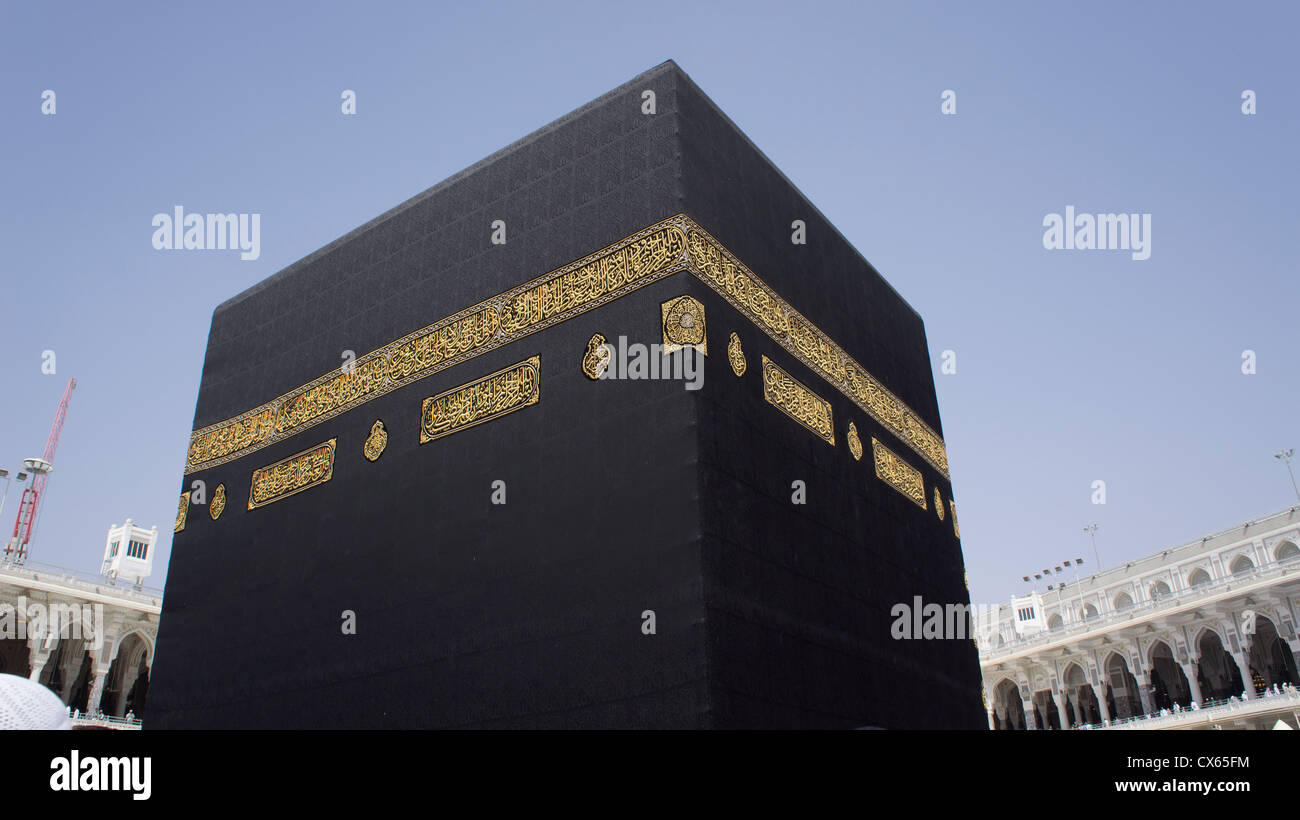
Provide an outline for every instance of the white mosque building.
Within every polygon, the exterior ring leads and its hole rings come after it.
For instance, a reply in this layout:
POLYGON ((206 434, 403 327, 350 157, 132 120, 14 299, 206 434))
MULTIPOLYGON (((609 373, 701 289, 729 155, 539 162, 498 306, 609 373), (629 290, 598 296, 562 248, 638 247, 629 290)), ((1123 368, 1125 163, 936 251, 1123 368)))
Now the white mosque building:
POLYGON ((29 563, 0 563, 0 673, 20 675, 39 682, 56 693, 69 708, 75 728, 139 729, 144 709, 162 601, 162 591, 143 586, 151 573, 158 532, 156 527, 146 530, 127 519, 124 525, 109 527, 100 575, 29 563))
POLYGON ((1300 729, 1300 682, 1296 662, 1300 649, 1295 626, 1300 622, 1300 510, 1298 506, 1093 575, 1074 577, 1068 571, 1055 577, 1067 580, 1046 592, 1034 592, 978 614, 976 630, 989 724, 992 729, 1137 728, 1280 728, 1278 724, 1300 729))

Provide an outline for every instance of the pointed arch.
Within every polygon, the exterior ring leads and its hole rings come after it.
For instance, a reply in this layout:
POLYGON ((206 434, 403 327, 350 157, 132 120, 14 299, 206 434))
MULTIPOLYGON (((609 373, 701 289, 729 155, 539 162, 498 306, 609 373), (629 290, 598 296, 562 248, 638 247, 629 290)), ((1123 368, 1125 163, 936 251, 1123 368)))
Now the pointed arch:
POLYGON ((1086 674, 1081 664, 1076 661, 1072 661, 1067 667, 1063 674, 1062 679, 1067 686, 1075 686, 1083 684, 1087 681, 1086 674))
POLYGON ((1126 657, 1118 651, 1112 650, 1107 657, 1103 667, 1107 684, 1108 708, 1113 718, 1124 719, 1140 716, 1144 712, 1138 685, 1130 670, 1126 657))
POLYGON ((149 658, 153 658, 155 651, 155 637, 143 629, 137 627, 131 629, 120 636, 114 648, 114 656, 116 656, 117 651, 128 638, 135 637, 142 641, 147 649, 149 658))
POLYGON ((1199 631, 1196 643, 1199 659, 1196 665, 1199 686, 1207 705, 1215 701, 1223 701, 1230 697, 1243 694, 1244 686, 1239 669, 1234 659, 1228 654, 1221 636, 1217 630, 1207 625, 1199 631))
POLYGON ((1259 612, 1256 617, 1255 632, 1252 637, 1249 652, 1249 665, 1255 678, 1253 682, 1257 691, 1262 691, 1275 684, 1300 684, 1300 676, 1294 656, 1286 641, 1281 638, 1273 620, 1259 612))
POLYGON ((1002 677, 993 688, 994 700, 995 728, 1003 730, 1022 730, 1027 728, 1024 711, 1018 684, 1009 677, 1002 677))
POLYGON ((103 694, 97 707, 106 715, 121 717, 132 711, 137 718, 142 716, 148 681, 148 672, 152 657, 152 644, 147 634, 139 630, 131 630, 118 643, 116 653, 105 677, 103 694))
POLYGON ((1173 650, 1165 639, 1157 639, 1148 649, 1147 655, 1155 709, 1173 709, 1176 704, 1181 708, 1189 708, 1192 702, 1191 687, 1181 665, 1177 663, 1173 650))
POLYGON ((1095 690, 1089 681, 1083 665, 1077 661, 1072 661, 1062 673, 1062 695, 1065 700, 1065 709, 1070 728, 1080 725, 1100 725, 1102 721, 1100 709, 1095 690))
POLYGON ((1200 646, 1208 633, 1214 636, 1221 646, 1226 646, 1226 641, 1219 628, 1213 624, 1203 624, 1195 633, 1193 641, 1194 645, 1200 646))
POLYGON ((57 694, 66 705, 85 711, 89 694, 92 661, 88 649, 91 643, 83 638, 60 637, 38 676, 39 682, 57 694))

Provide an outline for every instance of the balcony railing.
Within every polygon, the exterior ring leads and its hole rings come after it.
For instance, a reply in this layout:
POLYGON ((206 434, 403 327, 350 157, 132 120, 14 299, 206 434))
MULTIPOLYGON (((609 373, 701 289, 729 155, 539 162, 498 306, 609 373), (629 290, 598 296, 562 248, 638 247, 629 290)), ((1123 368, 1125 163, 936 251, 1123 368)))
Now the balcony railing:
MULTIPOLYGON (((1281 561, 1271 562, 1222 578, 1130 605, 1123 608, 1087 617, 1041 631, 1030 636, 1007 642, 993 649, 980 649, 981 660, 988 660, 1036 646, 1051 643, 1072 635, 1080 635, 1119 621, 1134 620, 1149 614, 1174 609, 1213 594, 1241 585, 1283 576, 1300 569, 1300 556, 1294 556, 1281 561)), ((1072 600, 1067 597, 1061 603, 1068 603, 1072 600)))
POLYGON ((1191 728, 1202 725, 1208 726, 1233 720, 1263 716, 1275 711, 1293 713, 1300 708, 1300 690, 1294 689, 1276 694, 1265 692, 1248 701, 1238 698, 1216 702, 1198 709, 1183 709, 1178 712, 1168 711, 1155 715, 1134 717, 1111 722, 1109 726, 1094 725, 1075 728, 1098 729, 1138 729, 1149 730, 1183 728, 1191 728))
POLYGON ((0 564, 0 581, 6 576, 17 576, 36 581, 56 582, 97 594, 111 595, 160 606, 164 591, 158 588, 115 583, 103 576, 50 565, 28 562, 21 564, 6 562, 0 564))
POLYGON ((129 717, 115 717, 101 714, 95 715, 78 714, 74 717, 70 709, 69 718, 74 729, 141 730, 142 722, 139 718, 129 717))

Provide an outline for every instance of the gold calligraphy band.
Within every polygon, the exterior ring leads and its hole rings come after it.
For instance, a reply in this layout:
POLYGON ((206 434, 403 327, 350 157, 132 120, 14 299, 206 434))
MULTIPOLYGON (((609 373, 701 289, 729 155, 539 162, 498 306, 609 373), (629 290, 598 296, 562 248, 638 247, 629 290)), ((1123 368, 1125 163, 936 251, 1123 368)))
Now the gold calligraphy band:
POLYGON ((614 243, 605 248, 416 331, 357 359, 348 372, 336 370, 234 418, 193 431, 186 461, 186 475, 223 464, 304 431, 382 395, 608 303, 665 277, 688 269, 780 345, 948 478, 948 459, 943 440, 910 408, 690 218, 680 213, 614 243))

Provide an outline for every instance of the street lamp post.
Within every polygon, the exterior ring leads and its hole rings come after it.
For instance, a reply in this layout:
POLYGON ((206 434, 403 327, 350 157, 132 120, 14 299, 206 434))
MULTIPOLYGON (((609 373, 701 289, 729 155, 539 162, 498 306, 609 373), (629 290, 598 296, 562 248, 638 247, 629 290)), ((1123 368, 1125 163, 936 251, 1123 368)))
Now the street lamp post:
POLYGON ((1094 549, 1094 556, 1097 562, 1098 571, 1100 571, 1101 562, 1100 562, 1095 540, 1095 533, 1099 527, 1099 525, 1095 523, 1083 527, 1084 531, 1089 533, 1091 537, 1092 545, 1094 549))
MULTIPOLYGON (((1080 581, 1080 566, 1084 563, 1082 558, 1075 558, 1075 582, 1078 589, 1079 597, 1079 621, 1085 620, 1084 615, 1084 607, 1085 607, 1082 589, 1080 581)), ((1066 566, 1069 566, 1070 561, 1065 561, 1066 566)))
POLYGON ((1290 448, 1282 450, 1275 454, 1275 458, 1281 460, 1285 463, 1293 485, 1293 490, 1295 491, 1298 501, 1300 501, 1300 487, 1297 487, 1296 479, 1290 463, 1291 459, 1294 455, 1294 448, 1290 448))

